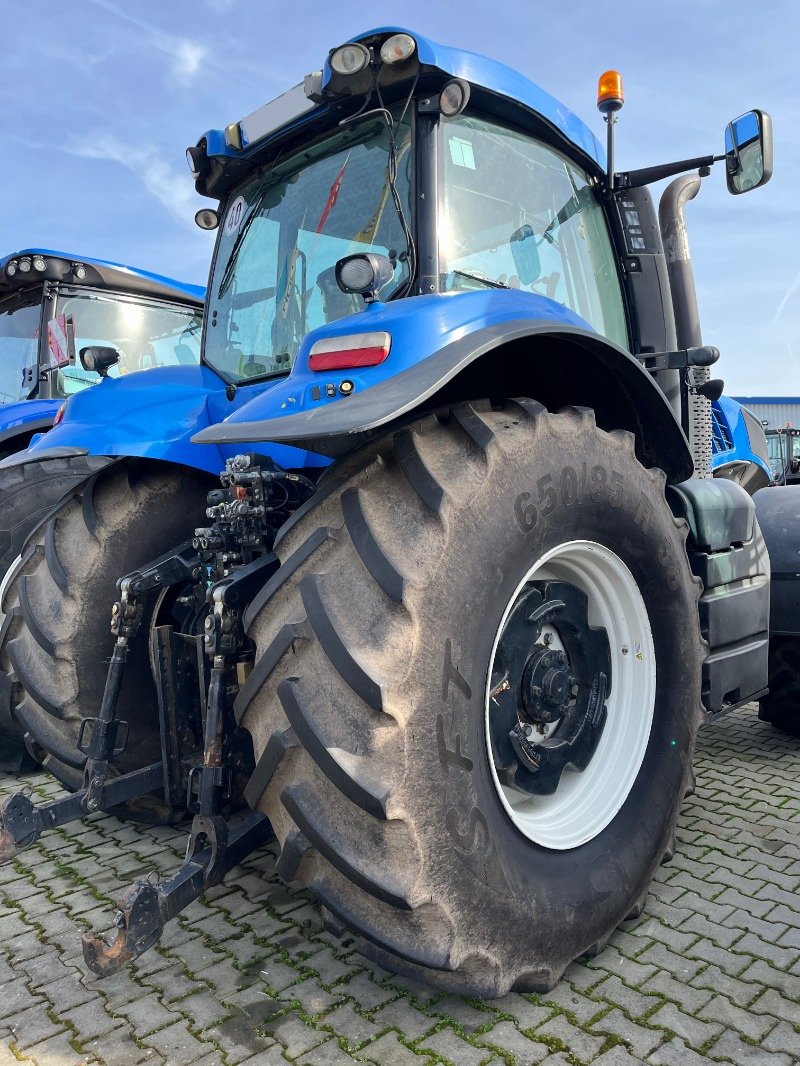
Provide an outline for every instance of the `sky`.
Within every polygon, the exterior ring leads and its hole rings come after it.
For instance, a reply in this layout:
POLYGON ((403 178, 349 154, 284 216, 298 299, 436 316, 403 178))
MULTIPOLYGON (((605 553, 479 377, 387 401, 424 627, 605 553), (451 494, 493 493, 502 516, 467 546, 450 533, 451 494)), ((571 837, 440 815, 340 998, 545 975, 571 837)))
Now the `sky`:
POLYGON ((5 148, 0 197, 1 256, 28 245, 120 261, 200 284, 206 280, 214 238, 196 228, 193 214, 208 202, 195 194, 184 153, 206 131, 239 119, 320 67, 330 48, 367 28, 399 24, 448 44, 490 55, 528 75, 583 118, 602 141, 605 127, 595 108, 597 75, 611 67, 623 72, 626 101, 617 126, 617 169, 627 169, 721 151, 726 122, 755 106, 773 115, 776 171, 769 185, 743 196, 730 196, 719 163, 687 211, 704 339, 723 353, 714 371, 732 395, 800 395, 800 66, 800 2, 772 0, 763 5, 746 0, 617 0, 609 4, 579 0, 544 3, 540 0, 423 0, 389 3, 247 0, 0 0, 0 81, 5 148))

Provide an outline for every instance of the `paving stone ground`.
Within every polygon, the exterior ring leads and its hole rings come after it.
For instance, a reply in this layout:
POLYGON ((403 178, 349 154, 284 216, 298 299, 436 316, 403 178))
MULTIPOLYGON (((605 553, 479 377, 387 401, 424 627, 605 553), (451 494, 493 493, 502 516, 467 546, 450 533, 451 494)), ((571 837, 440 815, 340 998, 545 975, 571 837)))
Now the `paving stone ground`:
MULTIPOLYGON (((545 996, 511 994, 497 1001, 473 1001, 439 993, 382 971, 325 933, 312 900, 279 884, 270 852, 251 857, 218 888, 169 926, 159 946, 119 975, 100 981, 85 968, 79 935, 110 928, 114 901, 137 876, 176 868, 186 837, 181 831, 140 828, 103 815, 53 832, 0 874, 0 1063, 26 1061, 46 1066, 157 1064, 285 1064, 316 1066, 352 1063, 522 1066, 535 1063, 616 1066, 634 1062, 681 1066, 720 1061, 755 1066, 800 1063, 800 745, 757 721, 751 707, 704 728, 699 739, 697 790, 681 814, 677 855, 658 871, 644 914, 618 930, 605 950, 592 960, 573 964, 558 987, 545 996)), ((45 774, 33 774, 25 782, 40 796, 57 791, 45 774)), ((0 794, 15 786, 12 779, 0 777, 0 794)))

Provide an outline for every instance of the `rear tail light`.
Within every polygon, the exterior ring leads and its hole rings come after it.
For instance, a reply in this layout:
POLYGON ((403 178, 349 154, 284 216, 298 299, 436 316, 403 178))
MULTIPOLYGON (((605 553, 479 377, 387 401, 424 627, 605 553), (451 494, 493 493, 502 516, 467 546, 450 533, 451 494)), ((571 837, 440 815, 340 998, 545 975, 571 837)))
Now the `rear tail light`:
POLYGON ((66 401, 60 405, 55 415, 53 423, 54 427, 59 425, 63 419, 65 413, 66 405, 66 401))
POLYGON ((388 357, 391 345, 391 335, 387 332, 371 332, 323 339, 316 342, 312 347, 309 354, 309 368, 314 371, 326 371, 367 367, 379 365, 388 357))

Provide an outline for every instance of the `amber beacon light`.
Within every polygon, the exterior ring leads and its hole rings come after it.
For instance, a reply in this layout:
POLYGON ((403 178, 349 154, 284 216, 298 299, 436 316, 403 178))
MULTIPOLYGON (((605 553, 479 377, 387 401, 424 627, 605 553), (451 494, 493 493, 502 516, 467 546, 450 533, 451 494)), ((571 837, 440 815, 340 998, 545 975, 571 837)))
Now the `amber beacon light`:
POLYGON ((624 102, 622 76, 618 71, 610 70, 603 73, 598 80, 598 87, 597 106, 599 111, 604 114, 620 110, 624 102))

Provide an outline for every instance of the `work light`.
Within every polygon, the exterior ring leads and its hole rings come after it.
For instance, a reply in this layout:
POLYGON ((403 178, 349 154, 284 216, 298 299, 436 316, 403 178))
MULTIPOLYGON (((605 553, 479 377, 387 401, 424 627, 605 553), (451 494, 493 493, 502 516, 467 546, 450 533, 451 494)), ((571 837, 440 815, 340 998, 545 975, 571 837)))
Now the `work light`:
POLYGON ((413 37, 405 33, 399 33, 391 36, 384 42, 380 50, 380 57, 383 62, 389 65, 398 64, 406 61, 412 56, 416 48, 416 43, 413 37))
POLYGON ((331 52, 329 59, 331 68, 335 73, 345 76, 357 74, 366 68, 370 61, 370 51, 361 43, 349 43, 338 48, 331 52))

